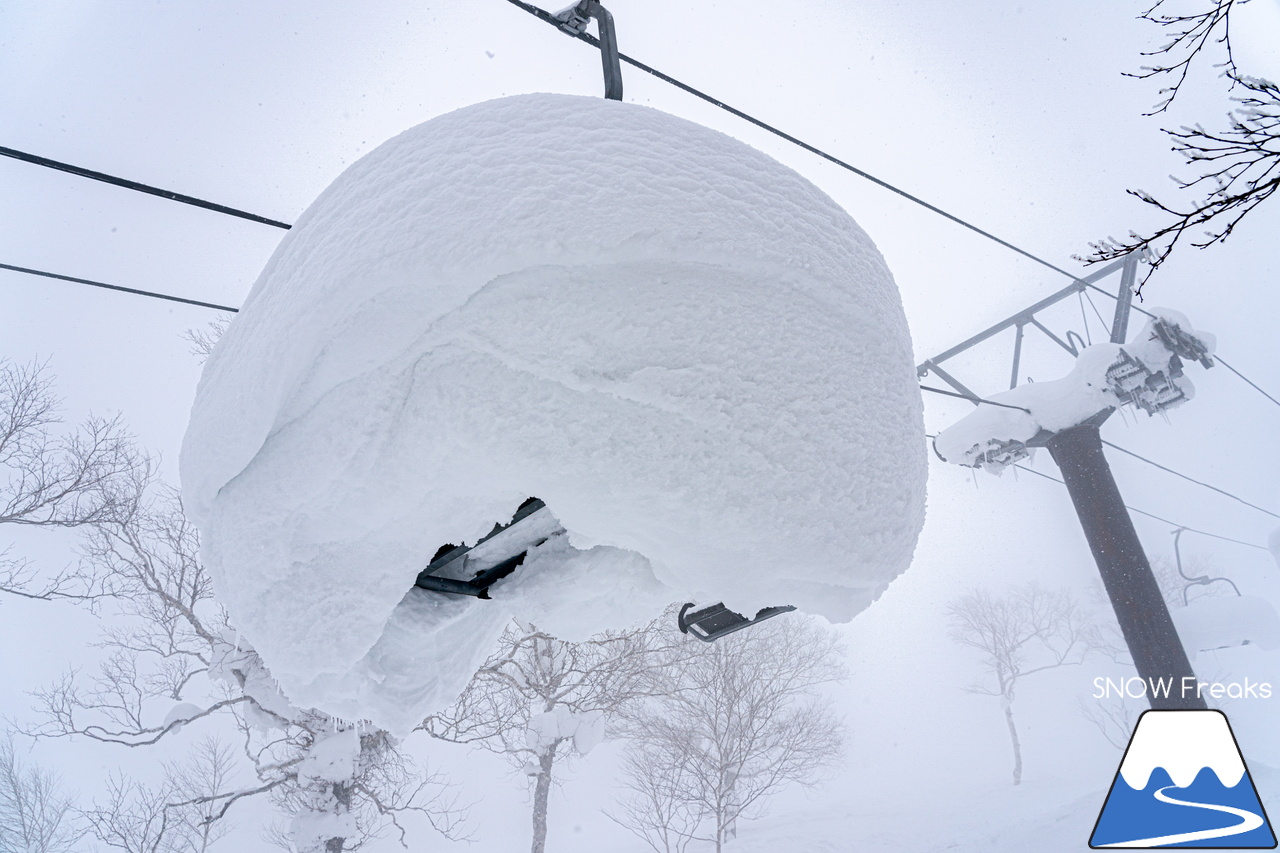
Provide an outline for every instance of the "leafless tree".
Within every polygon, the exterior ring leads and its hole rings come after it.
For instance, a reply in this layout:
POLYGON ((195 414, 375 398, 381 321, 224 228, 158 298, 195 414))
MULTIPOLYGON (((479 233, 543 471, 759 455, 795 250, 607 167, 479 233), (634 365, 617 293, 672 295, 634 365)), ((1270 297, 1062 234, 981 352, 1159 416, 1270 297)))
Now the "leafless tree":
MULTIPOLYGON (((71 670, 37 695, 45 720, 26 732, 39 737, 78 737, 134 747, 153 745, 192 723, 226 711, 236 716, 257 785, 226 785, 229 753, 208 744, 198 750, 200 773, 170 766, 164 784, 153 788, 116 776, 107 801, 87 813, 94 832, 107 845, 148 853, 204 850, 221 832, 215 825, 239 799, 271 792, 296 818, 310 803, 322 810, 336 795, 354 815, 351 835, 321 839, 320 850, 347 851, 386 831, 399 830, 404 841, 403 815, 419 814, 442 832, 452 832, 461 818, 438 778, 418 772, 386 733, 361 725, 348 779, 315 778, 306 773, 314 752, 342 729, 326 713, 293 707, 282 695, 256 653, 235 634, 212 596, 209 578, 199 560, 197 531, 184 517, 177 492, 152 482, 149 459, 136 450, 117 420, 89 419, 78 432, 55 439, 58 403, 44 365, 0 366, 0 523, 81 528, 85 533, 80 566, 43 579, 27 562, 0 556, 0 592, 109 608, 110 623, 99 644, 107 655, 94 674, 71 670)), ((313 850, 315 839, 302 833, 297 849, 313 850)), ((205 341, 222 331, 215 326, 205 341)))
POLYGON ((1209 131, 1200 124, 1162 131, 1173 141, 1173 149, 1195 173, 1190 179, 1174 179, 1179 191, 1190 196, 1185 203, 1167 203, 1142 190, 1128 190, 1131 194, 1168 216, 1168 223, 1145 237, 1133 231, 1126 240, 1106 239, 1090 245, 1094 252, 1083 260, 1089 264, 1113 259, 1142 250, 1151 263, 1138 292, 1156 269, 1163 264, 1186 232, 1205 228, 1202 237, 1191 236, 1191 245, 1202 248, 1224 241, 1247 214, 1275 193, 1280 184, 1280 90, 1274 82, 1242 73, 1236 65, 1231 39, 1232 12, 1248 0, 1203 0, 1189 13, 1170 12, 1171 0, 1160 0, 1140 17, 1166 29, 1169 39, 1159 48, 1143 55, 1155 57, 1154 63, 1129 77, 1172 79, 1172 84, 1160 90, 1161 100, 1150 114, 1167 111, 1183 87, 1194 64, 1207 61, 1220 68, 1231 89, 1241 92, 1224 131, 1209 131))
POLYGON ((232 714, 242 734, 242 759, 257 777, 256 783, 199 791, 177 784, 190 776, 172 775, 173 783, 154 790, 118 779, 113 796, 92 824, 101 839, 124 849, 166 853, 187 836, 185 815, 198 814, 205 825, 222 820, 241 799, 270 793, 294 819, 294 848, 300 853, 349 851, 388 831, 407 832, 402 817, 417 813, 444 834, 456 830, 461 817, 441 780, 418 772, 388 734, 363 724, 338 722, 320 710, 295 708, 281 692, 256 652, 230 628, 224 612, 212 598, 209 578, 198 558, 198 537, 173 490, 157 486, 155 495, 128 518, 97 522, 89 529, 82 568, 101 602, 110 602, 112 622, 99 644, 108 653, 95 674, 71 670, 37 696, 45 721, 27 732, 38 737, 78 737, 133 747, 153 745, 186 727, 225 711, 232 714), (331 753, 333 737, 347 736, 351 744, 345 775, 315 770, 317 752, 331 753), (344 834, 316 837, 315 828, 340 825, 344 834), (339 811, 351 819, 328 820, 339 811))
POLYGON ((235 757, 228 745, 210 737, 200 740, 185 762, 166 762, 162 783, 150 786, 120 775, 108 777, 106 798, 83 812, 95 836, 109 848, 132 853, 206 853, 231 827, 214 819, 213 797, 232 784, 235 757))
POLYGON ((59 779, 53 774, 34 766, 25 766, 18 755, 13 739, 9 736, 0 740, 0 850, 16 853, 69 853, 86 832, 73 821, 73 799, 62 792, 59 779))
POLYGON ((630 711, 624 733, 629 741, 624 768, 624 785, 630 794, 610 816, 661 853, 679 853, 693 841, 711 842, 717 852, 736 834, 737 821, 761 816, 766 800, 789 783, 813 785, 840 756, 845 729, 817 687, 845 677, 844 650, 835 632, 797 614, 775 619, 708 644, 685 640, 691 652, 652 672, 654 698, 630 711))
POLYGON ((1013 704, 1019 682, 1029 675, 1057 667, 1079 664, 1100 645, 1097 629, 1067 590, 1047 590, 1031 582, 997 597, 986 590, 974 590, 952 601, 947 610, 951 637, 955 642, 980 651, 988 678, 967 688, 968 692, 1000 697, 1014 755, 1013 784, 1021 784, 1023 766, 1021 746, 1013 713, 1013 704))
POLYGON ((223 314, 202 328, 189 328, 183 336, 191 345, 191 354, 195 356, 202 362, 207 359, 214 346, 226 331, 230 324, 230 316, 223 314))
MULTIPOLYGON (((90 417, 76 430, 57 436, 60 401, 53 392, 53 379, 43 362, 19 365, 0 359, 0 524, 66 528, 99 523, 131 514, 150 477, 150 461, 135 449, 119 420, 90 417)), ((92 598, 93 593, 80 573, 69 571, 42 578, 31 564, 10 554, 8 547, 0 552, 0 591, 33 598, 92 598)))
POLYGON ((472 744, 503 756, 533 780, 532 852, 545 851, 549 797, 556 769, 574 756, 587 753, 603 735, 603 728, 630 704, 653 690, 649 669, 670 659, 677 644, 651 624, 638 629, 607 632, 581 643, 564 642, 531 626, 513 623, 501 636, 496 650, 483 664, 456 703, 445 711, 427 718, 421 726, 430 736, 457 743, 472 744))
POLYGON ((659 853, 683 853, 698 837, 698 830, 706 819, 707 813, 696 771, 690 759, 693 753, 686 742, 663 740, 655 742, 642 742, 627 750, 623 758, 622 777, 628 793, 609 814, 612 819, 638 836, 659 853))

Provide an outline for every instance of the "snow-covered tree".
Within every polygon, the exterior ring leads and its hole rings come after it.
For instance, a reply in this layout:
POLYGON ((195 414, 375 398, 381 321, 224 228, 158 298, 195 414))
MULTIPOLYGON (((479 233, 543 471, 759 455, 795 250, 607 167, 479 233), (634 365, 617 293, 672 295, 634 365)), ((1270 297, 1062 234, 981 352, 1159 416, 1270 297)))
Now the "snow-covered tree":
POLYGON ((206 853, 231 829, 227 823, 212 819, 218 806, 211 798, 230 784, 236 758, 229 746, 215 738, 205 737, 193 748, 184 762, 164 762, 162 780, 157 784, 149 785, 118 774, 111 774, 107 781, 105 794, 82 813, 96 838, 109 849, 132 853, 206 853))
MULTIPOLYGON (((0 358, 0 524, 64 528, 100 523, 130 515, 150 476, 150 461, 136 449, 118 418, 89 417, 76 429, 61 435, 54 433, 61 421, 51 375, 42 361, 19 365, 0 358)), ((0 591, 35 598, 84 598, 92 595, 85 578, 72 570, 42 577, 29 562, 12 554, 11 549, 0 544, 0 591)))
POLYGON ((532 852, 544 853, 550 792, 557 768, 573 758, 587 754, 604 737, 605 727, 632 703, 655 689, 650 670, 670 660, 677 645, 653 623, 640 628, 606 633, 578 643, 565 642, 530 626, 513 623, 503 632, 495 652, 483 663, 453 707, 427 718, 421 727, 434 737, 457 743, 472 744, 503 756, 530 777, 533 789, 532 852))
POLYGON ((710 841, 717 852, 736 834, 736 822, 761 816, 766 800, 789 783, 812 784, 840 757, 844 727, 817 687, 845 677, 844 650, 835 631, 794 613, 733 634, 708 645, 686 639, 688 652, 651 671, 653 699, 633 707, 624 732, 630 742, 625 759, 624 785, 630 793, 611 816, 661 853, 683 851, 691 841, 710 841))
POLYGON ((1189 231, 1192 245, 1203 248, 1225 240, 1244 217, 1280 189, 1280 89, 1275 82, 1246 74, 1237 67, 1230 37, 1234 11, 1249 0, 1199 0, 1190 11, 1173 11, 1177 6, 1169 0, 1159 0, 1140 17, 1164 28, 1167 40, 1157 49, 1147 53, 1153 64, 1130 76, 1173 80, 1160 92, 1161 100, 1151 113, 1164 112, 1172 105, 1196 62, 1213 63, 1237 95, 1237 107, 1228 116, 1225 130, 1207 130, 1202 124, 1163 130, 1192 172, 1190 177, 1174 180, 1185 201, 1165 203, 1146 191, 1130 189, 1129 193, 1163 212, 1167 223, 1146 236, 1133 231, 1126 240, 1107 239, 1093 244, 1094 253, 1084 260, 1090 263, 1114 259, 1138 250, 1145 252, 1151 264, 1143 283, 1168 258, 1181 238, 1189 231))
POLYGON ((1068 590, 1047 590, 1034 583, 1028 583, 998 596, 981 589, 971 591, 951 602, 947 609, 951 637, 955 642, 979 651, 989 677, 966 688, 970 692, 1000 698, 1011 742, 1014 760, 1013 784, 1021 784, 1023 767, 1021 746, 1013 713, 1013 705, 1019 682, 1031 674, 1058 667, 1081 664, 1086 657, 1100 646, 1098 634, 1089 617, 1068 590))
POLYGON ((23 764, 11 736, 0 740, 0 850, 4 853, 69 853, 86 832, 74 822, 73 798, 63 792, 57 775, 37 767, 23 764))
POLYGON ((280 691, 257 653, 232 628, 212 596, 209 578, 198 558, 198 538, 173 490, 159 487, 127 517, 96 521, 89 527, 79 578, 112 619, 99 644, 107 654, 93 676, 74 669, 37 694, 46 721, 28 732, 45 737, 80 737, 138 748, 155 744, 194 723, 225 711, 233 715, 241 733, 243 756, 258 782, 245 785, 231 783, 204 790, 177 784, 192 774, 173 774, 159 789, 141 786, 124 779, 114 780, 107 804, 98 807, 92 824, 101 841, 133 852, 202 849, 189 842, 192 810, 201 815, 194 825, 221 821, 239 799, 270 793, 291 817, 291 847, 299 853, 338 853, 392 830, 405 834, 404 816, 416 812, 442 833, 453 832, 460 818, 439 779, 419 772, 387 733, 354 723, 342 723, 319 711, 294 707, 280 691))

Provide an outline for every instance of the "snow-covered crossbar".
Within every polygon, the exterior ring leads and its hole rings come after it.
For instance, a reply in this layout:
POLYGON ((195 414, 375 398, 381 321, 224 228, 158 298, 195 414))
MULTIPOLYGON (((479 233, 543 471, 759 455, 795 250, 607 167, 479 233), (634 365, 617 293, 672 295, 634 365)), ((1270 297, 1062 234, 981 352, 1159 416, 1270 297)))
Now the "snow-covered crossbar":
POLYGON ((981 406, 937 435, 933 447, 945 461, 998 473, 1024 458, 1053 435, 1122 405, 1130 405, 1154 416, 1190 399, 1195 391, 1183 369, 1185 360, 1211 367, 1215 336, 1194 329, 1184 315, 1167 309, 1153 309, 1151 318, 1139 334, 1127 344, 1099 343, 1082 350, 1070 374, 1058 380, 1025 384, 993 396, 989 399, 1004 406, 981 406))

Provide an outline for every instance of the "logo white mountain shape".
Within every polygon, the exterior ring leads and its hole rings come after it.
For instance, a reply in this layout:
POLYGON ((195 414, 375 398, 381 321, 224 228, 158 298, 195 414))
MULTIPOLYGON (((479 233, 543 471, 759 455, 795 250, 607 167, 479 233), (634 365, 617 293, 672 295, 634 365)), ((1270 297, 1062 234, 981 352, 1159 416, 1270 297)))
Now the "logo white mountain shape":
POLYGON ((1155 767, 1164 767, 1175 786, 1184 787, 1191 785, 1198 773, 1206 766, 1214 771, 1223 785, 1234 788, 1245 774, 1246 769, 1225 718, 1219 711, 1180 711, 1173 713, 1147 713, 1142 718, 1120 768, 1120 773, 1128 785, 1136 790, 1144 790, 1155 767))

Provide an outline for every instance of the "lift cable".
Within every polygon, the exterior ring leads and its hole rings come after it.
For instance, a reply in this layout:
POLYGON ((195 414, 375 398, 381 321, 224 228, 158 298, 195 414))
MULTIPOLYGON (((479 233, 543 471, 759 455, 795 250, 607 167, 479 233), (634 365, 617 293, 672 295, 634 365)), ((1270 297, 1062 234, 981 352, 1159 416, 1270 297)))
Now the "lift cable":
POLYGON ((283 229, 291 228, 290 224, 191 196, 159 188, 85 168, 5 147, 0 146, 0 155, 56 170, 61 171, 135 191, 153 195, 220 213, 283 229))
MULTIPOLYGON (((629 56, 619 53, 619 58, 629 64, 808 151, 1029 259, 1073 280, 1102 292, 1106 292, 1047 260, 832 155, 629 56)), ((290 224, 198 198, 6 147, 0 146, 0 155, 179 202, 283 229, 292 228, 290 224)), ((562 23, 550 13, 520 0, 507 1, 562 31, 562 23)), ((585 32, 568 33, 599 49, 599 39, 585 32)))
POLYGON ((976 404, 986 404, 1001 407, 1019 410, 1031 414, 1030 410, 1024 407, 994 401, 967 394, 921 385, 918 386, 921 390, 943 395, 967 400, 976 404))
POLYGON ((1256 390, 1273 403, 1280 406, 1280 401, 1265 391, 1229 364, 1220 356, 1214 353, 1212 357, 1256 390))
POLYGON ((1276 518, 1280 519, 1280 515, 1243 499, 1223 489, 1193 478, 1140 455, 1134 452, 1103 439, 1103 444, 1171 474, 1193 483, 1201 486, 1228 497, 1244 505, 1276 518))
POLYGON ((87 279, 63 275, 55 273, 2 263, 0 263, 0 269, 75 283, 116 291, 234 313, 238 313, 239 309, 232 307, 155 292, 126 287, 87 279))
MULTIPOLYGON (((884 180, 877 177, 759 119, 625 54, 619 52, 620 60, 715 106, 906 199, 1068 278, 1081 285, 1116 300, 1116 296, 1037 255, 997 236, 884 180)), ((548 12, 521 0, 507 0, 512 4, 564 32, 561 21, 548 12)), ((599 40, 586 32, 567 33, 599 49, 599 40)), ((1280 401, 1268 394, 1233 368, 1222 363, 1274 403, 1280 406, 1280 401)), ((1149 318, 1154 318, 1154 314, 1134 304, 1131 309, 1149 318)))
MULTIPOLYGON (((1228 497, 1244 505, 1262 512, 1280 520, 1279 514, 1243 499, 1223 489, 1201 481, 1149 459, 1137 453, 1103 439, 1101 443, 1105 445, 1164 471, 1228 497)), ((921 390, 956 398, 968 400, 976 405, 983 403, 1022 411, 1031 414, 1029 409, 1019 406, 988 400, 975 395, 935 388, 919 384, 921 390)))
MULTIPOLYGON (((1168 525, 1173 528, 1180 529, 1206 536, 1265 551, 1271 550, 1264 546, 1188 527, 1126 504, 1126 509, 1153 519, 1168 525)), ((1013 467, 1052 481, 1065 486, 1064 482, 1060 479, 1028 467, 1015 463, 1013 467)))
MULTIPOLYGON (((620 52, 618 58, 630 65, 676 87, 865 179, 1027 258, 1075 281, 1084 283, 1082 279, 1050 262, 896 186, 848 163, 761 120, 620 52)), ((550 13, 521 0, 507 0, 512 4, 562 31, 561 22, 550 13)), ((597 48, 600 40, 585 32, 567 33, 597 48)))
MULTIPOLYGON (((871 174, 625 54, 619 53, 620 60, 851 172, 1074 281, 1113 299, 1115 295, 1032 253, 871 174)), ((227 206, 6 147, 0 146, 0 155, 121 187, 283 229, 291 229, 290 224, 227 206)), ((22 272, 227 311, 237 311, 233 308, 7 265, 2 268, 22 272)), ((562 22, 546 11, 521 0, 507 1, 562 31, 562 22)), ((1234 368, 1218 357, 1225 366, 1273 403, 1280 405, 1280 401, 1266 392, 1234 368)), ((599 49, 599 40, 584 31, 569 34, 599 49)), ((1132 309, 1150 318, 1153 314, 1134 304, 1132 309)))
MULTIPOLYGON (((1169 525, 1176 530, 1180 529, 1195 533, 1261 550, 1271 551, 1268 547, 1188 527, 1132 506, 1125 504, 1126 509, 1169 525)), ((1067 485, 1063 480, 1014 462, 1012 467, 1049 480, 1063 486, 1067 485)), ((937 434, 926 434, 926 439, 936 439, 937 434)))

